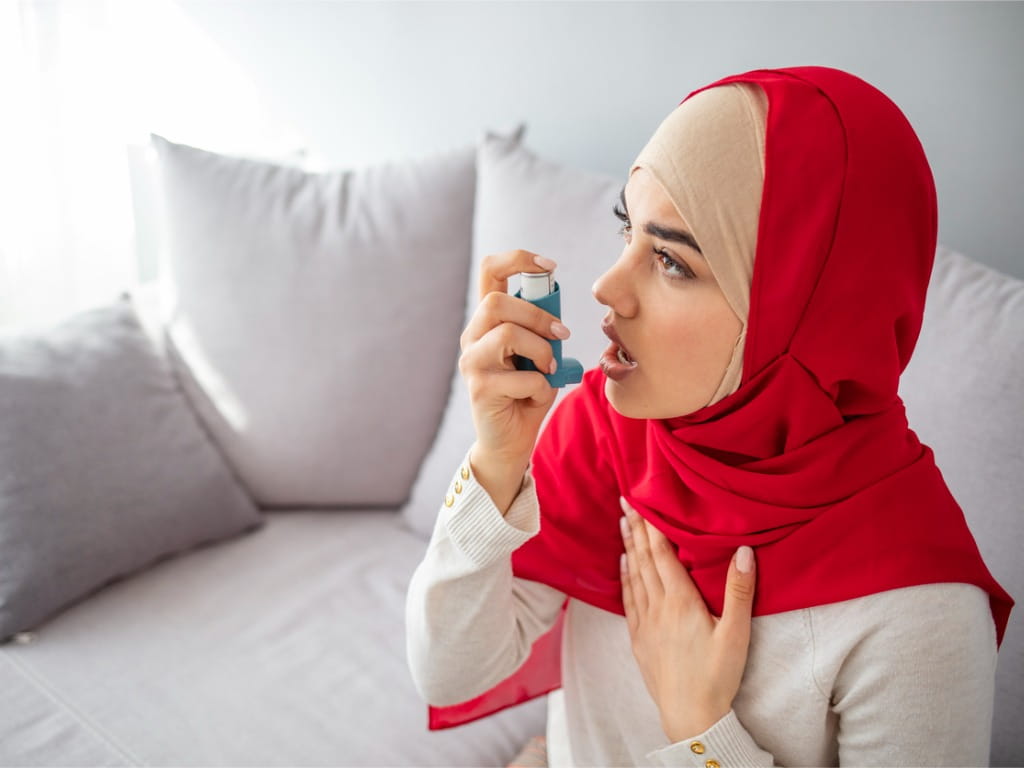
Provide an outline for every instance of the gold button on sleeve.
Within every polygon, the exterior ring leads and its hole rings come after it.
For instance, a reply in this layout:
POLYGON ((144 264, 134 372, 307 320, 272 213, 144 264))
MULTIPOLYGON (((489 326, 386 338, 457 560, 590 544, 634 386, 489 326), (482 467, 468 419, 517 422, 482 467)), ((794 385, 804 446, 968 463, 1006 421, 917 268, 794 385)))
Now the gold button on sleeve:
POLYGON ((450 493, 445 496, 444 503, 446 507, 451 507, 454 502, 454 496, 450 493))
POLYGON ((690 745, 691 751, 696 754, 702 754, 705 752, 705 748, 703 744, 699 741, 693 741, 690 745))
POLYGON ((710 759, 705 762, 705 768, 721 768, 718 762, 712 759, 710 759))
POLYGON ((463 489, 463 487, 460 481, 456 481, 454 485, 454 490, 456 494, 460 494, 463 489))
POLYGON ((461 478, 464 480, 468 480, 470 476, 469 469, 463 464, 460 471, 461 478))

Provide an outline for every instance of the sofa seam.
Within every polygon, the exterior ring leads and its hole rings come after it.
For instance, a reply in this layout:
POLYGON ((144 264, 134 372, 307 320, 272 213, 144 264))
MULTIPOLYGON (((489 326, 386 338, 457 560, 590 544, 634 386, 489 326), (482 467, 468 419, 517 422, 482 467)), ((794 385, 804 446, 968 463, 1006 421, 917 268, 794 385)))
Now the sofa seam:
POLYGON ((5 658, 13 669, 40 692, 68 714, 77 723, 85 728, 103 743, 132 765, 139 766, 149 765, 119 743, 114 738, 98 725, 81 713, 78 708, 59 694, 42 675, 34 671, 8 651, 0 651, 0 657, 5 658))

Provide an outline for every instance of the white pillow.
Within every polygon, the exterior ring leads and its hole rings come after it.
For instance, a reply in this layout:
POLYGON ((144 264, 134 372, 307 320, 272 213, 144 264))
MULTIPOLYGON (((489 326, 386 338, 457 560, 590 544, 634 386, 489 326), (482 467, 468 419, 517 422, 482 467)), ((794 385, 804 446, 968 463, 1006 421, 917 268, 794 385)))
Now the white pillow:
MULTIPOLYGON (((141 282, 150 282, 155 279, 159 262, 158 253, 165 238, 160 229, 163 223, 160 213, 160 197, 158 159, 151 141, 144 143, 127 143, 126 148, 132 201, 135 247, 141 282)), ((265 146, 255 153, 245 152, 246 157, 279 164, 302 167, 308 162, 305 151, 299 147, 276 146, 265 146)))
MULTIPOLYGON (((522 248, 553 259, 558 265, 554 273, 561 289, 562 317, 572 336, 562 344, 563 356, 579 359, 585 370, 596 367, 601 353, 609 343, 599 324, 607 310, 594 299, 590 289, 598 277, 612 265, 621 252, 623 243, 613 211, 625 179, 570 168, 537 156, 521 144, 526 124, 522 124, 508 136, 486 131, 478 149, 476 207, 474 222, 473 266, 468 286, 465 323, 478 305, 477 286, 480 260, 487 254, 522 248)), ((467 390, 456 365, 452 372, 452 392, 438 437, 425 460, 402 515, 408 527, 429 539, 450 478, 475 438, 467 390)), ((571 385, 560 390, 559 400, 568 390, 571 385)), ((508 289, 514 293, 518 286, 512 283, 508 289)))
POLYGON ((170 355, 199 414, 237 472, 261 507, 398 506, 407 498, 418 467, 440 421, 457 352, 471 245, 475 163, 473 145, 405 161, 319 174, 281 165, 204 151, 151 136, 158 155, 167 241, 159 278, 170 355))

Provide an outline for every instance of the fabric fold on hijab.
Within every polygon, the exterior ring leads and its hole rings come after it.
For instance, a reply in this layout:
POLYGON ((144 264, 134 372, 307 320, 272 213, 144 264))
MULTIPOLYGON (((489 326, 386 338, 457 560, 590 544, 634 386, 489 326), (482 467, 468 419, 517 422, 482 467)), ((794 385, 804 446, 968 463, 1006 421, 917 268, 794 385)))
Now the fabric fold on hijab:
MULTIPOLYGON (((943 582, 973 583, 988 593, 999 645, 1014 601, 989 573, 963 515, 936 466, 933 453, 910 428, 896 387, 918 338, 937 237, 935 185, 922 146, 902 111, 880 91, 854 75, 825 66, 754 70, 722 79, 689 93, 659 129, 634 163, 651 169, 693 231, 727 297, 746 282, 748 292, 728 299, 745 326, 737 345, 742 359, 707 406, 689 414, 665 420, 630 419, 618 414, 605 397, 603 372, 595 368, 560 402, 537 443, 531 466, 541 510, 541 531, 511 555, 514 576, 549 584, 571 597, 624 616, 619 575, 619 495, 669 538, 713 615, 721 616, 727 572, 733 552, 744 543, 756 549, 758 579, 753 616, 806 608, 914 585, 943 582), (736 188, 723 197, 721 171, 739 161, 736 188), (749 137, 759 135, 758 114, 765 114, 763 155, 749 137), (726 198, 746 200, 738 211, 726 198)), ((530 656, 515 674, 470 701, 448 707, 429 707, 429 728, 438 730, 474 720, 559 688, 565 606, 554 627, 534 643, 530 656)))

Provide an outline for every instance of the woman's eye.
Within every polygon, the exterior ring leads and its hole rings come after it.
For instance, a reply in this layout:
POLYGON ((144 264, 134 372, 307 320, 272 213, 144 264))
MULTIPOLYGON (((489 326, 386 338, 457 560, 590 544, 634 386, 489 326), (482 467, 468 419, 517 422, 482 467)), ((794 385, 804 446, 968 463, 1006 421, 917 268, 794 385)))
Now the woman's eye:
MULTIPOLYGON (((696 274, 685 264, 677 261, 667 252, 658 248, 652 248, 653 253, 658 257, 663 271, 670 279, 696 279, 696 274)), ((621 211, 616 205, 615 214, 623 222, 618 231, 628 243, 630 239, 632 226, 624 211, 621 211)))
POLYGON ((674 279, 693 279, 697 276, 688 266, 673 259, 671 255, 662 249, 654 248, 653 252, 658 256, 664 271, 667 276, 674 279))

